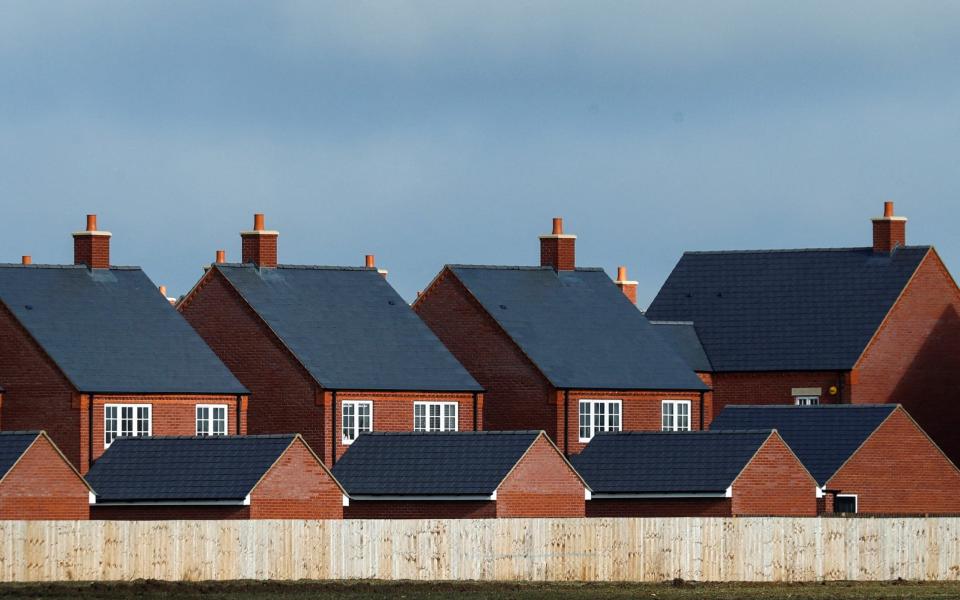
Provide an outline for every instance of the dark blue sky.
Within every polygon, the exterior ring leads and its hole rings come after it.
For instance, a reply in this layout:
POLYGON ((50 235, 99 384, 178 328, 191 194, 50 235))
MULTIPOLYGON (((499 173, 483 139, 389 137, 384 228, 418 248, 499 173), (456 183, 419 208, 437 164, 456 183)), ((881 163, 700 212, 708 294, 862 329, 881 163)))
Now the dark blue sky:
POLYGON ((869 245, 871 217, 891 198, 908 218, 908 242, 935 244, 951 269, 960 267, 960 34, 960 3, 812 2, 435 2, 81 2, 0 0, 0 194, 4 221, 0 261, 32 253, 36 262, 70 262, 72 231, 83 227, 85 213, 94 211, 113 236, 113 263, 139 265, 177 296, 191 287, 218 247, 239 258, 239 230, 251 227, 253 211, 266 212, 268 227, 279 229, 281 262, 356 265, 373 252, 400 292, 410 299, 446 262, 532 264, 538 260, 538 234, 547 232, 551 216, 565 216, 568 232, 578 234, 578 264, 614 269, 624 263, 640 284, 640 303, 645 307, 684 250, 869 245))

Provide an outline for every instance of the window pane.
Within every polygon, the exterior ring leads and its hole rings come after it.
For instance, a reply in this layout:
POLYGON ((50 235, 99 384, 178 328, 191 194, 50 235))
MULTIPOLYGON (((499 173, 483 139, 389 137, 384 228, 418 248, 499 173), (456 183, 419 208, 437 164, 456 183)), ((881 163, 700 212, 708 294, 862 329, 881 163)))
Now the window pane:
POLYGON ((593 431, 594 434, 605 430, 605 404, 600 402, 594 402, 593 431))
POLYGON ((684 402, 676 403, 677 411, 677 431, 687 431, 690 429, 689 416, 689 410, 690 406, 689 403, 684 402))
POLYGON ((434 432, 439 431, 441 426, 440 415, 440 404, 429 404, 429 412, 430 416, 429 421, 429 431, 434 432))
POLYGON ((358 424, 357 427, 357 434, 365 432, 371 432, 372 430, 371 414, 372 404, 368 402, 357 403, 358 424))
POLYGON ((457 404, 444 404, 444 431, 457 431, 457 420, 456 416, 457 408, 457 404))
POLYGON ((344 403, 342 406, 342 435, 345 440, 353 440, 355 437, 355 422, 354 407, 353 403, 344 403))
POLYGON ((620 431, 621 428, 620 423, 620 410, 621 406, 619 402, 611 402, 608 407, 609 416, 608 421, 608 431, 620 431))
POLYGON ((109 406, 105 408, 105 439, 104 437, 105 444, 110 444, 117 436, 117 406, 109 406))
POLYGON ((150 408, 147 406, 137 406, 137 427, 135 435, 142 436, 150 435, 150 408))
POLYGON ((415 404, 414 409, 414 431, 426 431, 426 406, 422 404, 415 404))
POLYGON ((213 435, 226 435, 226 407, 215 407, 213 410, 213 435))
POLYGON ((121 419, 120 436, 129 436, 133 434, 133 407, 129 406, 120 406, 121 414, 121 419))
POLYGON ((209 409, 206 407, 198 406, 196 409, 196 435, 201 436, 208 435, 209 429, 209 409))
POLYGON ((590 412, 590 402, 579 402, 579 437, 582 439, 591 439, 590 421, 591 417, 590 412))
POLYGON ((674 425, 673 410, 673 404, 669 402, 662 402, 662 428, 664 431, 668 431, 672 430, 674 425))

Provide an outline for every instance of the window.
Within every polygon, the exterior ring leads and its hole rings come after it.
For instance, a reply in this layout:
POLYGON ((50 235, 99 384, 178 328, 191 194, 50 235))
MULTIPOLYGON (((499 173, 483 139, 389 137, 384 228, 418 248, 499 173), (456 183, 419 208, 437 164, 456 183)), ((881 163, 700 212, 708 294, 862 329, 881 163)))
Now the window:
POLYGON ((662 431, 690 431, 690 418, 691 402, 684 400, 666 400, 662 402, 662 431))
POLYGON ((819 396, 795 396, 795 404, 799 406, 811 406, 818 405, 820 401, 819 396))
POLYGON ((107 404, 104 410, 104 448, 108 447, 115 438, 122 436, 151 436, 151 405, 115 405, 107 404))
POLYGON ((342 403, 342 443, 346 445, 351 443, 362 433, 367 433, 373 431, 372 408, 372 402, 368 401, 346 401, 342 403))
POLYGON ((433 432, 458 431, 458 403, 438 402, 433 403, 421 402, 414 402, 414 432, 433 432))
POLYGON ((837 494, 834 500, 834 513, 848 513, 853 514, 857 513, 857 495, 841 495, 837 494))
POLYGON ((579 405, 579 438, 581 442, 589 442, 596 433, 607 431, 621 431, 621 400, 604 401, 594 400, 580 400, 579 405))
POLYGON ((226 435, 228 430, 227 417, 228 409, 226 405, 196 405, 196 436, 219 436, 226 435))

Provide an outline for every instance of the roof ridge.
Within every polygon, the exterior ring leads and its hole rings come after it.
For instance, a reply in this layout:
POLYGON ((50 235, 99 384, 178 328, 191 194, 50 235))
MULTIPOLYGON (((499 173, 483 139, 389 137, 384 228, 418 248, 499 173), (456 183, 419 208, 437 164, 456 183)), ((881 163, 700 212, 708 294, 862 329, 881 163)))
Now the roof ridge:
POLYGON ((295 437, 300 434, 292 433, 287 434, 280 434, 232 435, 191 436, 183 435, 179 436, 175 435, 128 436, 118 436, 114 440, 158 441, 167 440, 195 440, 228 441, 254 439, 290 439, 295 437))
POLYGON ((0 436, 5 435, 40 435, 42 432, 42 430, 6 430, 4 431, 0 431, 0 436))
MULTIPOLYGON (((89 270, 86 265, 58 264, 34 263, 27 265, 19 263, 0 263, 0 268, 42 269, 84 270, 89 270)), ((128 265, 112 265, 108 268, 103 270, 111 271, 114 270, 122 271, 143 270, 142 266, 128 265)))
MULTIPOLYGON (((553 267, 547 266, 523 265, 500 265, 478 264, 470 264, 450 263, 444 266, 451 268, 472 269, 509 270, 528 271, 552 271, 556 272, 553 267)), ((576 267, 573 271, 591 272, 604 271, 603 267, 576 267)), ((559 271, 562 273, 567 271, 559 271)))
MULTIPOLYGON (((321 270, 344 271, 369 271, 375 272, 379 271, 376 267, 356 266, 324 265, 278 264, 274 268, 278 269, 293 270, 321 270)), ((217 263, 213 266, 221 267, 242 268, 242 267, 254 269, 260 268, 251 263, 217 263)))
MULTIPOLYGON (((813 252, 839 252, 862 251, 873 251, 872 247, 862 246, 856 247, 835 247, 815 248, 747 249, 719 250, 684 251, 683 255, 737 254, 755 254, 813 252)), ((909 245, 905 246, 900 246, 899 249, 928 249, 933 247, 930 245, 909 245)))

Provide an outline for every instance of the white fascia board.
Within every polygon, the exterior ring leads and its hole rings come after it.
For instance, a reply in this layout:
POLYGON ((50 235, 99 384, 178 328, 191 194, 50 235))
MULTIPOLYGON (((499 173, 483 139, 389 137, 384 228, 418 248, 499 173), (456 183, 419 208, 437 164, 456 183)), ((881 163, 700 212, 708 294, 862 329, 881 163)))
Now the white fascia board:
POLYGON ((345 507, 349 507, 350 503, 350 499, 346 494, 342 494, 342 506, 345 507))

